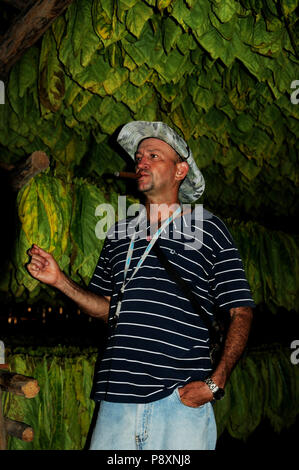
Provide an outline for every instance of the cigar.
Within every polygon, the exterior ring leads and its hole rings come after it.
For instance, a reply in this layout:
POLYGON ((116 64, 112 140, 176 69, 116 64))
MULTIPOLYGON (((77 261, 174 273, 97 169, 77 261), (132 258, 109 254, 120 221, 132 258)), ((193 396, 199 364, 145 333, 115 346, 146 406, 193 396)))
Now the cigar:
POLYGON ((133 179, 137 179, 139 177, 135 174, 137 173, 129 172, 114 172, 114 176, 121 178, 133 179))

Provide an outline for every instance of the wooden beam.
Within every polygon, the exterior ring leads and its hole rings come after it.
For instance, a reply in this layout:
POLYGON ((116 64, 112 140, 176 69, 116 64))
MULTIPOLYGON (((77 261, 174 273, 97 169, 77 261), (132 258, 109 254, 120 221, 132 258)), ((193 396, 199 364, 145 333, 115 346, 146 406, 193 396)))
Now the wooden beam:
POLYGON ((5 417, 4 419, 4 423, 6 432, 6 434, 17 438, 27 442, 31 442, 32 441, 34 437, 34 433, 33 428, 25 423, 13 420, 9 418, 5 417))
POLYGON ((22 396, 28 398, 34 398, 38 394, 40 389, 38 385, 37 380, 32 377, 29 377, 15 373, 8 372, 4 370, 0 370, 0 387, 3 391, 14 393, 17 395, 22 396))
POLYGON ((19 10, 21 10, 25 8, 31 3, 32 3, 32 0, 2 0, 3 2, 8 4, 13 7, 19 10))
POLYGON ((57 17, 61 15, 67 7, 71 4, 73 0, 36 0, 29 9, 27 9, 17 17, 13 25, 8 30, 2 38, 0 49, 0 78, 5 80, 11 68, 19 59, 27 49, 37 42, 37 41, 46 31, 57 17))

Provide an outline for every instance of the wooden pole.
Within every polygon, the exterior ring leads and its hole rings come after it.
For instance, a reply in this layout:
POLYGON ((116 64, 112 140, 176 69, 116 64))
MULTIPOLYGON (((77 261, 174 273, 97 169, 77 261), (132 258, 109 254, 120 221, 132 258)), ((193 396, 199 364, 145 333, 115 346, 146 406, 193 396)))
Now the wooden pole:
POLYGON ((67 7, 71 4, 73 0, 37 0, 29 3, 29 8, 25 8, 16 19, 14 23, 2 37, 0 49, 0 78, 6 79, 11 68, 19 59, 27 49, 37 42, 39 38, 43 35, 57 17, 61 15, 67 7))
POLYGON ((9 418, 5 417, 4 422, 6 434, 17 438, 27 442, 31 442, 32 441, 34 437, 34 433, 33 428, 25 423, 13 420, 9 418))
POLYGON ((0 388, 5 391, 14 393, 20 396, 24 396, 27 398, 33 398, 38 394, 40 389, 38 385, 37 380, 31 377, 27 377, 19 374, 8 372, 4 370, 0 370, 0 388))
POLYGON ((6 433, 6 429, 3 415, 2 406, 2 392, 0 387, 0 450, 6 450, 7 446, 6 433))

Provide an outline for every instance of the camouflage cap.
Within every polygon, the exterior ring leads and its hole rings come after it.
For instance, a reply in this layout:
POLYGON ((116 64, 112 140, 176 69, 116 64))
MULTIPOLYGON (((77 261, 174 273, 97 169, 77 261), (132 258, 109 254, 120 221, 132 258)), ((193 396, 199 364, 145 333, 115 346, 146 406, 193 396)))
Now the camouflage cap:
POLYGON ((135 154, 141 140, 148 138, 156 138, 162 140, 172 147, 189 166, 188 172, 179 189, 179 200, 183 203, 190 203, 195 201, 203 194, 205 187, 205 183, 203 175, 195 163, 191 150, 183 138, 181 137, 165 123, 161 122, 133 121, 125 125, 121 130, 118 136, 117 141, 132 158, 135 159, 135 154))

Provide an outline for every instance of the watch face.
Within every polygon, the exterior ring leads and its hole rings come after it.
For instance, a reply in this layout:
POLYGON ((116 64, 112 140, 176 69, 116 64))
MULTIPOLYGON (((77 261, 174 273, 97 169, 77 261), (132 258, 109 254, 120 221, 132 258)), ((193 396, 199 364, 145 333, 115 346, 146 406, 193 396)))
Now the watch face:
POLYGON ((220 400, 224 397, 225 393, 224 389, 218 388, 218 389, 214 394, 214 399, 216 400, 220 400))

